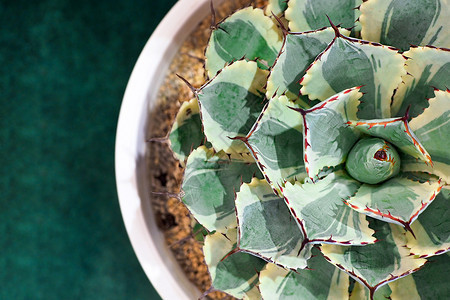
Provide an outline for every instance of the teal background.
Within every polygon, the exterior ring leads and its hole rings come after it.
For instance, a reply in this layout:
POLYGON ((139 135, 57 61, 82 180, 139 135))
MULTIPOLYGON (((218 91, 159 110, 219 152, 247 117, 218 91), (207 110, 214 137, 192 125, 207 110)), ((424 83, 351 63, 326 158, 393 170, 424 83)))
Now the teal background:
POLYGON ((0 100, 0 168, 1 172, 0 203, 0 299, 159 299, 142 270, 132 249, 122 221, 116 191, 114 173, 114 148, 116 124, 122 98, 129 76, 141 50, 158 23, 176 0, 95 1, 53 0, 30 1, 2 0, 0 4, 0 100))

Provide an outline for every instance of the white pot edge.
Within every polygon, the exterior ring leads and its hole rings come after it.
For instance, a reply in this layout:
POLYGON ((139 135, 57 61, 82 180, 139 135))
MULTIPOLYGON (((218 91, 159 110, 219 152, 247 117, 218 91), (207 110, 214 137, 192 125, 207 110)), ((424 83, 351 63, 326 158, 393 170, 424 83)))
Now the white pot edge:
POLYGON ((146 150, 147 126, 149 111, 155 104, 157 93, 171 61, 187 35, 210 13, 210 0, 179 0, 159 24, 146 44, 138 59, 130 77, 121 106, 116 135, 115 158, 116 182, 120 207, 127 232, 136 255, 144 271, 159 294, 164 299, 196 299, 202 294, 187 278, 166 244, 162 232, 157 228, 150 202, 149 186, 147 181, 146 150))

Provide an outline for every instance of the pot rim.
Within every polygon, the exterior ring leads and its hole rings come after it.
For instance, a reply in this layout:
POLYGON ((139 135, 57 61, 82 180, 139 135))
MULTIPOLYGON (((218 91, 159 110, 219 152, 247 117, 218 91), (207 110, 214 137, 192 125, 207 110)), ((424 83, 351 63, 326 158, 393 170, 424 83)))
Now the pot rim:
POLYGON ((146 139, 149 112, 156 106, 158 90, 165 77, 160 74, 165 74, 173 58, 185 39, 210 12, 210 0, 179 0, 166 15, 150 37, 142 51, 133 69, 124 94, 119 116, 116 134, 115 157, 115 168, 117 192, 121 211, 126 230, 136 255, 145 273, 159 294, 164 299, 189 299, 198 298, 201 293, 187 278, 165 242, 163 234, 157 227, 150 202, 150 198, 146 159, 147 154, 146 139))

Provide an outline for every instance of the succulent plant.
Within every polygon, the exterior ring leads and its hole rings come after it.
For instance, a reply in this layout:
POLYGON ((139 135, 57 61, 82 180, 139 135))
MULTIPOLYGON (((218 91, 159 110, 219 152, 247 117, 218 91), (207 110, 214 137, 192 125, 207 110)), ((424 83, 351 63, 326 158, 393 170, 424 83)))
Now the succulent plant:
POLYGON ((272 0, 265 10, 249 7, 239 10, 214 26, 205 54, 207 82, 199 88, 191 87, 196 97, 182 105, 170 134, 170 144, 177 158, 186 165, 181 198, 194 217, 206 230, 204 253, 212 281, 211 290, 221 290, 238 298, 265 299, 385 299, 443 299, 449 297, 450 241, 450 93, 450 62, 448 21, 450 17, 448 0, 272 0))

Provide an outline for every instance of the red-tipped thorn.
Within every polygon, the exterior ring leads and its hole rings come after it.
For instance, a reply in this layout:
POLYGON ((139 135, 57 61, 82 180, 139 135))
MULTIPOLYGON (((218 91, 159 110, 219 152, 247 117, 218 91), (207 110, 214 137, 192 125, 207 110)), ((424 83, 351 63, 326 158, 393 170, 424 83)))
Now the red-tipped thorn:
POLYGON ((404 225, 405 229, 411 233, 414 238, 415 240, 416 238, 415 234, 412 229, 413 228, 411 228, 409 223, 405 223, 404 225))
POLYGON ((145 141, 147 142, 152 142, 163 143, 167 143, 169 139, 170 138, 166 135, 165 137, 160 137, 150 138, 145 141))
POLYGON ((211 19, 211 25, 210 27, 212 30, 217 29, 216 18, 215 11, 213 3, 213 0, 210 0, 211 19))
POLYGON ((339 31, 338 27, 333 23, 328 15, 326 15, 329 21, 329 22, 335 33, 335 37, 338 38, 336 37, 340 37, 342 36, 340 32, 339 31))
POLYGON ((151 191, 151 194, 157 195, 161 195, 166 196, 170 198, 174 198, 180 201, 181 202, 184 195, 184 193, 179 193, 179 194, 167 192, 159 192, 151 191))
POLYGON ((286 36, 288 34, 288 30, 284 25, 280 18, 277 16, 271 11, 272 16, 273 16, 278 23, 281 29, 284 36, 286 36))
POLYGON ((195 95, 199 94, 198 93, 198 90, 189 83, 185 78, 178 74, 175 75, 182 80, 189 88, 193 93, 195 95))
POLYGON ((300 108, 296 108, 288 106, 288 108, 301 113, 303 115, 307 114, 306 113, 306 110, 300 108))
POLYGON ((232 137, 228 136, 226 137, 232 140, 240 140, 244 142, 245 143, 246 143, 248 139, 249 138, 240 136, 232 137))
POLYGON ((404 121, 408 121, 410 117, 409 113, 411 106, 411 104, 409 104, 406 110, 404 117, 403 116, 404 121))

